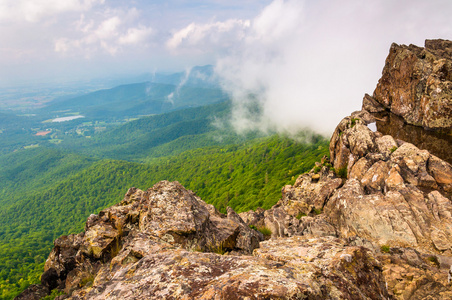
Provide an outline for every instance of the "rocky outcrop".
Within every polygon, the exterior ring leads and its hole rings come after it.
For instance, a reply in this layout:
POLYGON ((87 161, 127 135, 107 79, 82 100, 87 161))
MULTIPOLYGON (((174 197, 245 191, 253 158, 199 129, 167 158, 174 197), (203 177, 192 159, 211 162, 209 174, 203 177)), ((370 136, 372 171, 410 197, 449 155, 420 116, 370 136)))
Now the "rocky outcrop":
POLYGON ((452 191, 452 166, 425 150, 421 150, 409 143, 394 140, 391 136, 383 136, 377 132, 373 132, 366 126, 371 120, 357 118, 359 114, 365 116, 366 111, 344 119, 336 129, 330 143, 331 159, 336 170, 346 169, 347 180, 341 188, 337 189, 324 208, 330 222, 335 225, 341 236, 359 235, 381 244, 388 244, 421 248, 427 251, 452 251, 452 205, 450 196, 452 191))
POLYGON ((372 97, 368 97, 363 103, 363 108, 371 112, 376 112, 383 107, 404 118, 407 123, 432 129, 452 129, 452 41, 442 40, 426 40, 424 48, 411 45, 407 46, 403 45, 392 44, 380 79, 372 97), (374 100, 379 104, 374 106, 374 100), (377 107, 374 111, 372 107, 377 107))
POLYGON ((211 205, 207 204, 194 194, 182 187, 179 183, 162 181, 146 191, 133 188, 129 189, 123 201, 119 204, 102 211, 97 215, 91 215, 86 223, 84 232, 76 235, 63 236, 55 240, 54 247, 45 264, 45 271, 41 277, 42 285, 51 290, 57 287, 70 294, 75 290, 88 284, 99 281, 98 276, 105 276, 103 269, 106 265, 110 267, 138 261, 148 254, 179 248, 189 251, 228 252, 239 254, 250 254, 264 238, 262 234, 246 225, 234 211, 230 210, 227 216, 220 213, 211 205))
MULTIPOLYGON (((265 241, 262 233, 252 229, 230 207, 226 216, 222 214, 176 182, 162 181, 146 191, 131 188, 120 203, 88 218, 83 233, 58 238, 45 266, 45 271, 41 277, 42 284, 32 287, 18 299, 25 299, 41 290, 48 293, 52 289, 57 288, 66 292, 59 299, 305 299, 380 299, 389 297, 385 284, 382 266, 371 251, 349 239, 335 238, 327 232, 320 234, 320 228, 326 228, 334 233, 334 228, 320 217, 292 218, 290 206, 284 204, 295 196, 286 189, 286 196, 279 205, 268 211, 261 210, 249 215, 248 221, 255 217, 254 222, 268 224, 268 219, 275 218, 275 223, 285 218, 293 220, 295 224, 280 224, 281 231, 278 236, 286 236, 265 241)), ((320 192, 329 188, 331 193, 337 183, 331 176, 320 181, 324 188, 320 192)), ((319 198, 311 190, 313 210, 319 198)), ((301 181, 300 186, 307 186, 301 181)))
POLYGON ((429 128, 451 128, 451 42, 439 40, 426 41, 426 48, 392 45, 383 73, 373 97, 364 95, 363 110, 352 113, 338 124, 330 140, 330 158, 325 157, 308 173, 300 175, 293 185, 283 186, 281 199, 269 210, 259 209, 238 214, 229 207, 225 216, 176 182, 162 181, 146 191, 131 188, 120 203, 88 218, 84 232, 58 238, 46 262, 40 285, 33 285, 16 299, 36 299, 56 288, 67 293, 57 299, 323 299, 452 299, 452 166, 438 157, 407 142, 378 132, 373 124, 380 119, 378 114, 390 110, 404 118, 407 122, 429 128))
POLYGON ((96 277, 92 286, 74 292, 71 299, 225 299, 377 299, 388 297, 380 265, 368 250, 362 247, 347 246, 344 240, 329 238, 309 239, 298 237, 279 240, 272 240, 261 243, 261 248, 255 250, 252 256, 235 256, 193 252, 178 248, 149 252, 137 261, 124 261, 122 253, 110 264, 104 266, 96 277))
POLYGON ((50 291, 49 290, 46 286, 38 284, 34 284, 32 285, 31 285, 21 293, 21 294, 14 298, 16 300, 39 300, 44 297, 48 295, 50 291))

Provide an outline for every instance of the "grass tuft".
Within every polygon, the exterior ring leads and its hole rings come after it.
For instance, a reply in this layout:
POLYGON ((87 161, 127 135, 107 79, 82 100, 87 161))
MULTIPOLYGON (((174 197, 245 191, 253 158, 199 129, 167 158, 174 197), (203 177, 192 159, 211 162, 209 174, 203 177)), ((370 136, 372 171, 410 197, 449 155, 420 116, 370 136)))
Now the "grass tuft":
POLYGON ((272 232, 268 227, 262 226, 264 227, 259 227, 258 230, 260 232, 265 236, 271 236, 272 232))
POLYGON ((432 256, 434 255, 430 256, 426 259, 434 265, 439 268, 440 266, 440 264, 438 260, 437 256, 432 256))
POLYGON ((380 251, 384 253, 389 253, 390 251, 390 247, 387 245, 383 245, 380 247, 380 251))

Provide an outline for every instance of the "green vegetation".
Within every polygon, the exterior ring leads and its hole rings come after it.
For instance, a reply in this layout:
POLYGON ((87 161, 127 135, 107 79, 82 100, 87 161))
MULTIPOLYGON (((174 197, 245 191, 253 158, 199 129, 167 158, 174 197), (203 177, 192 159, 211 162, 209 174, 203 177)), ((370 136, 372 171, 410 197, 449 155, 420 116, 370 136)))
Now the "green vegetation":
POLYGON ((0 193, 0 217, 3 221, 0 227, 0 257, 5 258, 0 261, 0 285, 2 292, 1 299, 9 299, 30 284, 38 281, 45 261, 52 247, 53 240, 63 234, 82 232, 87 217, 91 214, 119 202, 129 187, 135 186, 142 189, 146 189, 161 180, 177 180, 186 187, 194 191, 205 201, 213 204, 224 213, 228 205, 240 212, 259 207, 269 208, 277 202, 280 197, 280 187, 292 183, 298 175, 307 171, 328 152, 328 141, 320 137, 313 137, 313 144, 301 144, 285 137, 273 136, 228 145, 214 146, 189 150, 173 156, 154 158, 147 164, 107 159, 98 160, 56 150, 41 148, 25 150, 0 157, 0 161, 5 167, 0 170, 0 193))
POLYGON ((390 246, 386 245, 381 245, 380 250, 382 253, 390 253, 390 246))
POLYGON ((347 164, 346 166, 338 168, 339 169, 335 169, 335 173, 337 177, 346 179, 347 177, 347 164))
POLYGON ((223 255, 226 253, 226 248, 225 250, 223 242, 221 243, 217 243, 216 240, 212 240, 214 241, 210 241, 207 246, 209 252, 210 252, 218 254, 223 255))
POLYGON ((350 121, 351 127, 352 128, 357 124, 355 123, 361 119, 358 118, 351 118, 351 123, 350 121))
POLYGON ((434 255, 430 256, 426 259, 435 266, 439 268, 440 266, 439 260, 438 260, 437 256, 432 256, 434 255))
POLYGON ((396 151, 398 148, 397 146, 392 146, 394 147, 390 148, 390 152, 392 153, 396 151))
POLYGON ((264 227, 259 227, 258 230, 260 232, 266 237, 270 237, 272 233, 272 232, 268 227, 262 226, 264 227))
POLYGON ((53 300, 58 296, 63 295, 64 293, 59 291, 56 289, 54 290, 52 290, 51 294, 47 296, 40 299, 41 300, 53 300))
POLYGON ((323 210, 321 208, 319 209, 314 208, 313 211, 315 215, 319 215, 323 213, 323 210))
POLYGON ((300 212, 301 213, 298 213, 296 217, 297 219, 301 219, 303 217, 308 216, 304 213, 300 212))
MULTIPOLYGON (((88 216, 121 201, 128 188, 134 186, 144 190, 161 180, 177 181, 225 213, 228 206, 239 212, 261 207, 267 210, 279 200, 282 186, 294 183, 297 176, 312 169, 315 163, 328 153, 328 141, 323 137, 309 133, 301 133, 300 140, 309 140, 309 143, 300 143, 283 136, 267 136, 254 132, 243 135, 236 135, 231 127, 221 121, 231 113, 231 103, 222 101, 226 96, 216 88, 184 87, 174 94, 173 103, 168 102, 168 94, 175 91, 175 85, 163 84, 137 84, 119 87, 82 96, 69 101, 67 97, 54 102, 37 113, 18 116, 8 113, 0 113, 0 220, 0 300, 12 299, 30 284, 38 282, 46 259, 53 246, 53 241, 61 235, 81 232, 88 216), (80 113, 86 117, 67 122, 57 123, 42 121, 54 119, 56 113, 61 117, 80 113), (38 131, 52 131, 44 136, 35 136, 38 131)), ((268 236, 272 233, 266 228, 253 228, 268 236)), ((225 253, 221 245, 214 252, 225 253)), ((58 295, 54 291, 47 299, 53 299, 58 295)), ((91 284, 89 278, 82 284, 91 284)))

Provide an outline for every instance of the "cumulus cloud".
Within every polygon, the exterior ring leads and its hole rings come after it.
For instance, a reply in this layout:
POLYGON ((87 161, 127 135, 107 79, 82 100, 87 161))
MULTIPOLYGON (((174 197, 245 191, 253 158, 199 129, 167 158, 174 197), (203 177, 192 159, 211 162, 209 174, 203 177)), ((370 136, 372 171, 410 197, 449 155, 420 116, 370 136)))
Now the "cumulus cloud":
POLYGON ((120 44, 124 44, 133 45, 138 44, 143 42, 153 33, 153 29, 149 27, 141 26, 137 27, 139 28, 129 28, 126 33, 121 36, 118 40, 120 44))
POLYGON ((61 13, 77 11, 75 12, 90 10, 95 4, 103 4, 105 0, 28 0, 0 0, 0 22, 18 21, 23 20, 30 22, 37 22, 48 16, 53 16, 61 13))
POLYGON ((380 0, 368 2, 354 0, 338 1, 327 1, 275 0, 251 20, 230 20, 221 23, 234 23, 236 27, 226 27, 223 32, 213 23, 190 25, 175 33, 166 45, 177 51, 199 47, 223 53, 217 60, 216 67, 224 88, 230 94, 234 104, 232 123, 238 131, 256 130, 293 133, 308 126, 321 133, 330 134, 341 118, 360 108, 364 93, 372 93, 380 76, 391 42, 423 44, 425 38, 451 38, 452 32, 447 11, 451 11, 452 5, 441 0, 423 1, 398 1, 380 0), (219 49, 214 37, 231 37, 226 48, 219 49), (237 32, 230 28, 241 28, 237 32))
POLYGON ((99 19, 87 18, 83 13, 75 24, 77 38, 58 38, 53 45, 56 52, 77 55, 81 54, 88 57, 103 50, 113 56, 120 52, 123 47, 141 44, 145 45, 147 40, 153 34, 153 29, 140 24, 135 25, 135 17, 139 14, 135 7, 127 11, 123 11, 118 9, 105 11, 104 19, 98 20, 99 19))
POLYGON ((232 46, 237 40, 241 40, 245 35, 246 31, 250 26, 250 21, 248 20, 229 19, 229 20, 222 22, 216 22, 204 24, 198 24, 192 23, 184 28, 173 33, 172 37, 168 40, 166 44, 169 49, 174 52, 208 52, 214 49, 218 51, 220 44, 222 48, 232 46))

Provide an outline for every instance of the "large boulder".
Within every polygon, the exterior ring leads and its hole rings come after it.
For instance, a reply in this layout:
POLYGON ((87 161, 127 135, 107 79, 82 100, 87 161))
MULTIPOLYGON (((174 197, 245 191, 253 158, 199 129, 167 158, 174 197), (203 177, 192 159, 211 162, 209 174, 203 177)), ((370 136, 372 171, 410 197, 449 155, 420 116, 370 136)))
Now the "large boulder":
POLYGON ((378 111, 380 106, 374 104, 374 100, 393 113, 402 117, 407 123, 432 129, 452 129, 452 41, 442 40, 425 40, 425 49, 412 45, 407 46, 403 45, 392 44, 380 79, 372 97, 367 97, 363 103, 363 108, 373 112, 378 111))
MULTIPOLYGON (((150 252, 139 258, 116 264, 113 268, 107 265, 99 273, 103 280, 95 278, 93 286, 75 291, 69 299, 224 299, 380 299, 389 297, 382 274, 382 266, 374 257, 371 252, 362 247, 348 246, 345 240, 330 237, 326 238, 309 239, 302 237, 276 239, 261 243, 261 248, 255 250, 252 256, 237 256, 192 252, 182 249, 162 249, 158 252, 150 252)), ((121 252, 118 256, 124 257, 121 252)))
POLYGON ((44 272, 41 278, 42 285, 48 291, 54 288, 64 289, 67 294, 98 281, 102 278, 106 279, 105 264, 109 265, 111 270, 115 266, 137 261, 147 254, 160 252, 169 249, 181 248, 192 251, 244 254, 251 254, 253 250, 259 246, 259 242, 265 239, 262 233, 250 228, 232 209, 228 208, 228 214, 224 215, 218 212, 212 205, 208 205, 192 192, 186 189, 177 182, 162 181, 146 191, 132 188, 127 192, 123 201, 116 205, 101 211, 98 215, 91 215, 88 219, 85 226, 85 232, 75 235, 64 236, 55 240, 54 247, 45 264, 44 272))
MULTIPOLYGON (((335 190, 324 206, 324 211, 327 221, 334 225, 339 235, 346 237, 357 235, 381 245, 408 246, 424 251, 438 253, 452 253, 452 219, 448 216, 452 213, 451 192, 452 168, 450 164, 431 154, 426 150, 421 150, 412 144, 394 140, 391 136, 371 131, 365 126, 369 121, 351 116, 344 119, 337 127, 330 145, 330 156, 336 170, 347 168, 347 179, 344 185, 335 190), (348 159, 342 157, 343 153, 348 153, 348 159)), ((305 193, 312 189, 305 187, 305 193)), ((303 191, 297 194, 303 195, 303 191)))

